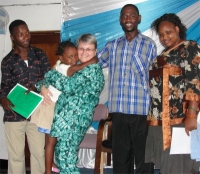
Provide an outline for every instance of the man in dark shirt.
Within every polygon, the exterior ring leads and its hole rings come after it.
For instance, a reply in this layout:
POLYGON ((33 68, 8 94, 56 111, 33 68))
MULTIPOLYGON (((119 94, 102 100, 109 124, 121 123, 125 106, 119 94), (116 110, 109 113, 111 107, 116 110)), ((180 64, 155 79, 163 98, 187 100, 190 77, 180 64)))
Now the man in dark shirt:
POLYGON ((26 87, 30 90, 35 91, 35 83, 40 80, 42 80, 44 75, 50 68, 50 64, 46 55, 42 50, 34 47, 30 47, 30 42, 31 36, 27 25, 24 21, 20 20, 15 20, 9 25, 10 36, 14 46, 10 53, 3 58, 1 65, 2 76, 0 94, 0 102, 4 110, 4 116, 3 120, 5 124, 5 134, 8 152, 8 174, 21 174, 25 173, 25 156, 24 152, 25 140, 25 133, 27 136, 28 142, 31 155, 31 173, 36 174, 44 174, 45 169, 44 166, 44 153, 45 135, 39 132, 35 124, 31 123, 20 115, 16 113, 11 110, 12 103, 6 97, 12 88, 18 83, 26 87))

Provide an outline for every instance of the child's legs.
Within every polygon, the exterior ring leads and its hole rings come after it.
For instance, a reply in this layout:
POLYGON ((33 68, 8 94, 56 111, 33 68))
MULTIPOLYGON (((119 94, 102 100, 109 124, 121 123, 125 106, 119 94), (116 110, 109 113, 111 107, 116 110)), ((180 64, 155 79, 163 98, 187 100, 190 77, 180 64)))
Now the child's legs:
POLYGON ((45 172, 46 174, 50 173, 49 174, 51 173, 54 156, 54 150, 57 140, 57 138, 55 137, 51 137, 50 134, 46 134, 45 149, 45 172))

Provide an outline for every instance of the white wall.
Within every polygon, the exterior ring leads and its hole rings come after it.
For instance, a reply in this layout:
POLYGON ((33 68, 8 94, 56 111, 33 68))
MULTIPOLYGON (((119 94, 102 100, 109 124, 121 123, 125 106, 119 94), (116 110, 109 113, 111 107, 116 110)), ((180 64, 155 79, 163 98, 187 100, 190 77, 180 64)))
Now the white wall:
MULTIPOLYGON (((9 24, 8 23, 6 34, 0 34, 0 62, 4 56, 11 50, 11 44, 10 35, 8 29, 8 27, 10 23, 11 22, 16 19, 21 19, 25 21, 28 25, 30 31, 41 31, 60 30, 61 24, 62 9, 61 6, 61 0, 8 0, 0 0, 0 5, 8 12, 9 16, 9 24)), ((0 159, 7 159, 7 151, 5 143, 5 139, 4 130, 2 119, 3 121, 3 111, 1 106, 0 109, 0 159)))

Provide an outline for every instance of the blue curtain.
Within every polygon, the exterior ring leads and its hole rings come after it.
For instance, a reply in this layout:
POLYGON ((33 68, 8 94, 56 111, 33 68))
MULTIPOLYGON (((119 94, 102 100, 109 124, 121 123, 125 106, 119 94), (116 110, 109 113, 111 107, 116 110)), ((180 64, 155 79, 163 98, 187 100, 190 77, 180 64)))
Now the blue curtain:
MULTIPOLYGON (((101 13, 92 15, 63 22, 61 30, 61 41, 70 39, 75 42, 81 34, 86 33, 90 33, 96 36, 98 43, 98 51, 109 41, 124 34, 119 23, 119 18, 121 7, 120 9, 116 9, 101 13)), ((178 0, 150 0, 136 4, 139 9, 141 16, 142 14, 142 19, 141 23, 138 28, 142 32, 148 30, 153 20, 157 18, 165 13, 178 13, 185 10, 190 6, 200 1, 198 0, 186 0, 182 1, 178 0)), ((199 36, 200 38, 200 26, 199 28, 200 23, 199 19, 192 24, 188 29, 187 34, 187 38, 195 40, 200 44, 199 36)), ((196 15, 200 16, 198 13, 196 15)))

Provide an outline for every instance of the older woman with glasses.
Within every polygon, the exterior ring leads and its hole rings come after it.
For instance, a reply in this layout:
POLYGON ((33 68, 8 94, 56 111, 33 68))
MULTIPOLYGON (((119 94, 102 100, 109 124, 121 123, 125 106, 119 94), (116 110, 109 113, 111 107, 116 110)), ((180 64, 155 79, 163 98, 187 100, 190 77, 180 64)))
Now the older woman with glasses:
MULTIPOLYGON (((60 174, 80 173, 76 165, 78 157, 77 156, 77 151, 82 140, 86 132, 92 121, 92 118, 95 106, 98 104, 99 98, 100 93, 103 88, 104 84, 104 78, 101 67, 96 62, 95 64, 91 64, 81 70, 77 72, 72 76, 67 78, 61 74, 57 72, 52 70, 45 74, 45 82, 43 82, 43 85, 47 86, 50 84, 52 85, 62 92, 56 104, 54 112, 54 117, 50 133, 51 137, 55 137, 57 140, 55 148, 55 152, 56 164, 59 170, 60 174)), ((81 64, 92 59, 96 55, 97 43, 96 39, 93 35, 89 34, 84 34, 77 40, 78 48, 78 56, 81 64)), ((36 87, 39 89, 41 88, 41 84, 36 87)), ((51 161, 53 162, 53 158, 51 161)))

